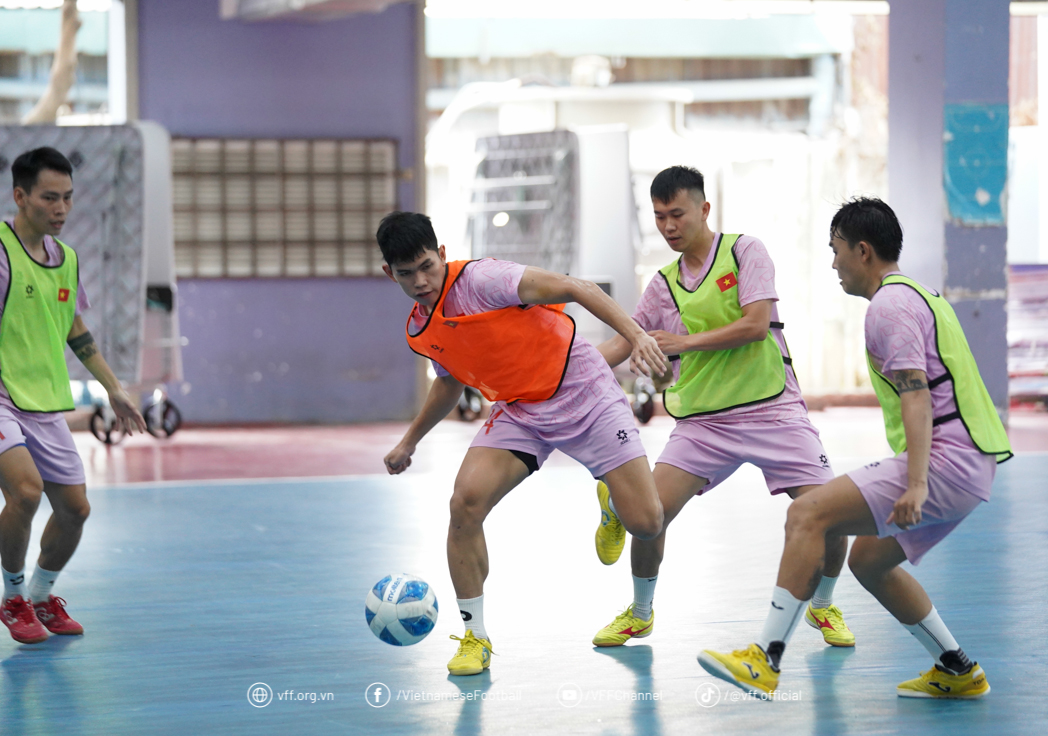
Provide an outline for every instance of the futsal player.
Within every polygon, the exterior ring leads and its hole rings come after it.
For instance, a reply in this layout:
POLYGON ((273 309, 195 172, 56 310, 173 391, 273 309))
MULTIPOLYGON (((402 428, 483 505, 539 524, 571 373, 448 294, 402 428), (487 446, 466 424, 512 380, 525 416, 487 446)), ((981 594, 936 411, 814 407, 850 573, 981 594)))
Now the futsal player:
POLYGON ((81 635, 84 628, 67 614, 64 600, 51 594, 57 577, 76 549, 89 511, 83 466, 62 412, 74 409, 64 352, 66 343, 108 392, 110 403, 126 429, 146 430, 143 418, 106 363, 80 316, 90 305, 80 283, 76 251, 58 240, 73 203, 72 165, 57 149, 44 147, 21 154, 12 165, 14 198, 18 211, 13 219, 0 223, 0 293, 5 294, 0 320, 0 483, 6 504, 0 514, 0 552, 4 589, 0 616, 16 642, 39 643, 52 634, 81 635), (31 582, 26 585, 25 564, 31 526, 43 492, 53 508, 41 539, 41 551, 31 582))
POLYGON ((935 663, 929 670, 897 687, 899 697, 976 699, 991 691, 984 672, 963 651, 919 583, 898 565, 907 560, 914 565, 989 496, 997 464, 1012 456, 1007 435, 984 384, 953 309, 941 295, 902 274, 897 263, 902 246, 902 229, 891 207, 878 199, 860 198, 843 205, 832 220, 830 230, 833 264, 845 293, 869 299, 865 330, 869 374, 882 408, 888 440, 896 455, 839 477, 793 502, 788 513, 785 548, 763 633, 750 647, 727 654, 704 650, 698 660, 707 671, 754 693, 773 693, 778 683, 783 652, 825 563, 827 538, 847 534, 856 535, 848 565, 863 586, 926 648, 935 663))
MULTIPOLYGON (((657 228, 679 257, 651 280, 640 301, 633 318, 655 338, 664 354, 680 358, 674 361, 675 383, 664 393, 664 406, 678 421, 653 472, 668 526, 690 499, 716 488, 746 462, 761 468, 771 495, 785 493, 795 498, 834 477, 817 431, 809 420, 778 319, 773 263, 761 241, 754 237, 713 232, 707 223, 711 204, 705 199, 703 175, 692 167, 674 166, 657 174, 650 190, 657 228)), ((633 538, 631 553, 634 602, 593 638, 596 646, 617 646, 652 633, 654 621, 652 604, 665 545, 666 528, 654 539, 633 538)), ((830 645, 848 647, 856 642, 832 596, 847 553, 847 537, 837 536, 828 544, 826 568, 805 616, 830 645)), ((622 549, 626 531, 611 518, 597 530, 597 554, 605 565, 615 563, 622 549)), ((619 364, 629 355, 629 344, 617 336, 599 346, 611 366, 619 364)), ((601 500, 606 491, 598 485, 601 500)))
POLYGON ((655 341, 595 284, 528 266, 491 259, 447 262, 427 216, 397 211, 382 219, 377 234, 387 273, 416 303, 407 321, 406 336, 411 349, 433 361, 438 375, 424 405, 398 445, 384 458, 389 474, 406 471, 419 441, 455 407, 465 384, 475 387, 494 403, 489 417, 468 449, 454 485, 447 549, 450 570, 466 632, 448 668, 452 675, 474 675, 490 667, 491 643, 483 616, 483 585, 489 571, 483 524, 488 513, 510 491, 539 468, 555 448, 578 460, 610 489, 610 513, 616 513, 625 527, 641 538, 653 538, 662 528, 663 512, 629 403, 598 350, 575 333, 575 325, 559 305, 574 301, 615 329, 629 346, 631 369, 645 373, 665 371, 667 364, 655 341))

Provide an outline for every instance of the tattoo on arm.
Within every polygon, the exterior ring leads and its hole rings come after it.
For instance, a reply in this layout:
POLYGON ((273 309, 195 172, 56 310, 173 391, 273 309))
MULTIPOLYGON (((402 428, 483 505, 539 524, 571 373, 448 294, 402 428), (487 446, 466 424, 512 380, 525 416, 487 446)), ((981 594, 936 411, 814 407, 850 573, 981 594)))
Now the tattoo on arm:
POLYGON ((86 361, 98 352, 96 344, 93 337, 89 331, 85 331, 84 333, 68 340, 68 344, 78 359, 82 362, 86 361))
POLYGON ((928 384, 923 371, 913 370, 894 371, 894 382, 899 393, 903 393, 928 389, 928 384))

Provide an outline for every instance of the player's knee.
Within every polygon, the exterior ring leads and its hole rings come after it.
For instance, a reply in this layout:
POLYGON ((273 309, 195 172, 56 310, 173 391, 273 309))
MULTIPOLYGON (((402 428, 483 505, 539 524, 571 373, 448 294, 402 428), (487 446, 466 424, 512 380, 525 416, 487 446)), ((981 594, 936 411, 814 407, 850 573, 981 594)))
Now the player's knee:
POLYGON ((651 540, 659 536, 663 529, 664 519, 664 512, 661 505, 649 510, 641 516, 633 519, 629 525, 624 524, 627 530, 635 537, 641 540, 651 540))
POLYGON ((43 483, 37 478, 25 478, 13 484, 9 491, 10 498, 9 502, 19 514, 31 516, 35 514, 39 505, 43 491, 43 483))
POLYGON ((874 550, 857 539, 852 546, 848 559, 848 565, 854 576, 862 583, 874 580, 883 575, 885 571, 883 563, 874 550))
POLYGON ((786 529, 787 536, 798 534, 818 533, 824 531, 819 518, 817 506, 809 501, 805 495, 790 504, 787 514, 786 529))
POLYGON ((67 505, 60 512, 61 519, 66 525, 82 526, 89 517, 91 508, 89 503, 86 498, 67 505))
POLYGON ((450 501, 450 510, 451 522, 453 526, 469 525, 482 523, 487 514, 486 504, 483 503, 481 494, 467 487, 456 485, 450 501))

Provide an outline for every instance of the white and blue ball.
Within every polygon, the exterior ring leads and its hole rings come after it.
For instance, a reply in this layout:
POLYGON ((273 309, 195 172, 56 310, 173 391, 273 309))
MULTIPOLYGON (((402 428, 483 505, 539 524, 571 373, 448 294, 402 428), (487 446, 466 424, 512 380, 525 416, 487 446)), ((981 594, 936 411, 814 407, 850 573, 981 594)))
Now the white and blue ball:
POLYGON ((373 633, 384 642, 396 646, 412 645, 424 639, 434 628, 438 615, 438 605, 435 594, 430 586, 420 578, 404 573, 386 575, 367 594, 365 609, 366 622, 373 633))

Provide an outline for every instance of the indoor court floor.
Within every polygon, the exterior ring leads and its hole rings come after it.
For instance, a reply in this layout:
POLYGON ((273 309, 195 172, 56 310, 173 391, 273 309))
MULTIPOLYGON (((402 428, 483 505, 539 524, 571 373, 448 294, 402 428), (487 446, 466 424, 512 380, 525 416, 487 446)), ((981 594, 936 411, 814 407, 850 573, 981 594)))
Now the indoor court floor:
MULTIPOLYGON (((380 462, 404 425, 313 429, 183 430, 166 443, 135 437, 111 451, 78 433, 88 470, 93 511, 80 548, 55 588, 87 633, 28 646, 0 639, 0 733, 7 734, 431 734, 928 734, 1044 734, 1048 706, 1043 694, 1048 668, 1041 644, 1048 625, 1048 507, 1046 499, 1048 415, 1012 415, 1018 456, 999 468, 993 497, 925 558, 915 572, 967 653, 985 668, 993 692, 978 702, 939 702, 899 699, 894 686, 931 665, 927 653, 844 571, 835 596, 859 642, 854 650, 829 648, 811 628, 801 625, 786 652, 779 702, 754 701, 703 672, 694 659, 701 648, 727 649, 747 645, 761 629, 781 550, 787 499, 769 498, 759 471, 747 465, 719 489, 691 503, 671 527, 656 599, 654 635, 618 649, 596 650, 591 636, 632 600, 628 555, 610 568, 597 562, 592 538, 599 516, 593 481, 582 467, 558 455, 496 508, 486 525, 491 564, 485 615, 495 651, 491 672, 472 678, 449 678, 445 666, 462 632, 444 556, 448 500, 457 464, 478 425, 446 421, 421 445, 412 469, 398 477, 385 476, 380 462), (364 623, 364 597, 375 581, 396 570, 417 574, 434 586, 442 610, 435 631, 419 645, 399 649, 378 641, 364 623), (266 707, 254 707, 248 696, 262 682, 272 694, 266 707)), ((887 454, 878 409, 833 409, 812 414, 839 474, 887 454)), ((672 425, 663 417, 641 429, 650 458, 658 455, 672 425)), ((30 563, 48 510, 45 502, 36 520, 30 563)))

